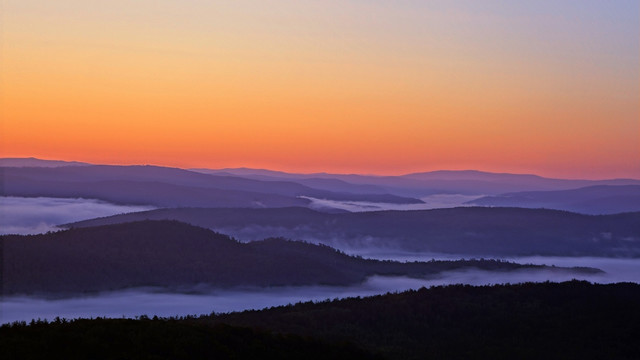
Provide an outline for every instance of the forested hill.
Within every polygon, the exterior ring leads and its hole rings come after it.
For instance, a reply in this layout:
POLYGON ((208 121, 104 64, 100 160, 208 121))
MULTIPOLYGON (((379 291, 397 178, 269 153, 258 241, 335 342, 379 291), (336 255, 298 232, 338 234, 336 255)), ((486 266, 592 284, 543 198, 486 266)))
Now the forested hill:
POLYGON ((600 285, 573 281, 564 283, 533 283, 476 287, 461 285, 415 290, 394 294, 283 306, 264 310, 176 319, 142 318, 138 320, 111 319, 41 322, 0 326, 0 359, 40 358, 90 359, 255 359, 350 359, 375 357, 400 360, 425 359, 505 360, 518 359, 580 360, 603 359, 640 359, 640 285, 627 283, 600 285))
POLYGON ((338 359, 383 359, 368 353, 348 343, 329 343, 305 337, 292 335, 282 336, 263 331, 226 325, 212 326, 197 324, 188 324, 182 321, 149 320, 144 318, 140 320, 122 319, 109 319, 77 320, 70 322, 60 320, 51 323, 35 322, 30 326, 17 324, 0 327, 0 358, 15 360, 23 359, 106 360, 125 359, 134 360, 210 360, 247 360, 264 359, 293 360, 304 359, 315 360, 338 359))
MULTIPOLYGON (((369 260, 348 256, 327 246, 275 239, 244 244, 206 229, 174 221, 144 221, 138 222, 68 230, 40 235, 20 236, 2 236, 4 256, 3 287, 4 294, 72 293, 111 290, 129 287, 156 286, 179 289, 199 284, 207 284, 217 287, 249 286, 346 285, 359 283, 372 275, 394 275, 415 276, 434 275, 443 271, 472 268, 494 271, 506 271, 525 268, 537 271, 545 267, 488 260, 444 261, 405 263, 369 260)), ((547 268, 556 271, 594 272, 599 270, 585 268, 573 269, 547 268)))
POLYGON ((210 324, 230 324, 238 326, 249 326, 282 333, 292 333, 334 341, 347 339, 371 351, 378 351, 392 359, 581 359, 640 359, 640 285, 628 283, 596 285, 585 282, 573 281, 564 283, 532 283, 475 287, 467 285, 439 287, 371 297, 298 304, 259 311, 249 311, 207 317, 198 321, 210 324))
POLYGON ((548 255, 557 256, 607 256, 640 257, 640 212, 598 216, 586 215, 554 210, 538 209, 463 207, 461 208, 409 211, 378 211, 374 212, 329 214, 302 208, 254 209, 212 209, 202 208, 162 209, 114 216, 75 223, 69 226, 90 226, 149 219, 173 219, 213 229, 246 240, 260 239, 270 236, 277 236, 323 243, 336 247, 354 248, 363 247, 379 247, 415 251, 492 256, 548 255))

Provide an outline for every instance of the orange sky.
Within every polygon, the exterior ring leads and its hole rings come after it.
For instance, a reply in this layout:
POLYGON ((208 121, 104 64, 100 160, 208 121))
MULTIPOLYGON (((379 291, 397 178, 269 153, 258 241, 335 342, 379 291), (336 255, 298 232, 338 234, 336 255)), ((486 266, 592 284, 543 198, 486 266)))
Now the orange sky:
POLYGON ((582 178, 640 177, 640 5, 635 1, 618 1, 612 5, 601 1, 513 2, 435 1, 254 1, 212 2, 196 0, 176 1, 4 0, 2 12, 2 93, 0 157, 30 156, 101 163, 134 164, 145 163, 185 167, 255 167, 304 172, 322 171, 393 174, 440 169, 470 169, 535 173, 550 176, 582 178))

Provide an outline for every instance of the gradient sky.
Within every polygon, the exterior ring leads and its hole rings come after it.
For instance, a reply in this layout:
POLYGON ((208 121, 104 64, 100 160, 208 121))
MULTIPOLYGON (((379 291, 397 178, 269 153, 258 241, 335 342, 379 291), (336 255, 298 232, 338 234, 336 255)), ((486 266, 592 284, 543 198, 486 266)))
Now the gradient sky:
POLYGON ((43 158, 124 164, 142 163, 186 167, 257 167, 302 172, 324 171, 393 174, 441 169, 477 169, 490 171, 535 173, 548 176, 581 178, 640 177, 640 2, 636 0, 427 1, 333 0, 214 1, 196 0, 3 0, 2 5, 2 88, 0 148, 1 157, 33 156, 43 158))

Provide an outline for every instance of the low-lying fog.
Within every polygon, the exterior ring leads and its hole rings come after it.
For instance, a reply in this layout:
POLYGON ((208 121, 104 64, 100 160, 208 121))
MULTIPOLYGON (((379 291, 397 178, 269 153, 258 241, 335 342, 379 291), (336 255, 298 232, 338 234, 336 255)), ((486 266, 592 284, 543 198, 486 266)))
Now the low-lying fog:
MULTIPOLYGON (((604 274, 577 277, 577 278, 600 283, 627 282, 633 282, 640 283, 640 258, 615 258, 593 257, 569 257, 547 256, 514 256, 512 257, 499 257, 499 259, 522 264, 551 265, 562 267, 592 267, 604 270, 604 274)), ((344 252, 350 255, 359 256, 370 259, 387 260, 391 260, 405 262, 439 260, 451 260, 479 258, 479 256, 472 255, 427 253, 399 251, 384 249, 366 249, 360 250, 354 249, 344 250, 344 252)), ((488 256, 484 258, 497 258, 488 256)), ((555 281, 552 277, 549 281, 555 281)))
MULTIPOLYGON (((312 300, 316 301, 353 296, 364 296, 437 285, 460 283, 477 285, 531 281, 563 281, 575 278, 604 283, 627 281, 640 283, 640 259, 545 257, 504 258, 514 262, 564 266, 586 266, 600 268, 607 273, 594 275, 580 274, 559 274, 548 271, 521 271, 498 273, 482 271, 460 271, 445 273, 433 278, 417 279, 402 277, 371 277, 363 284, 346 287, 312 286, 301 287, 255 288, 220 290, 201 288, 188 292, 172 293, 155 289, 132 289, 80 297, 57 299, 17 296, 6 296, 0 299, 0 323, 39 318, 53 319, 57 316, 67 318, 104 316, 113 317, 131 317, 142 314, 164 316, 212 313, 254 309, 312 300)), ((38 233, 56 229, 54 225, 121 213, 148 210, 152 207, 116 205, 96 200, 78 199, 42 198, 0 197, 0 234, 17 233, 23 234, 38 233)), ((369 250, 342 249, 347 253, 369 258, 405 261, 470 258, 470 256, 396 252, 387 249, 369 250)), ((425 199, 425 204, 396 206, 403 207, 421 206, 425 209, 458 206, 474 197, 459 195, 435 195, 425 199)), ((340 206, 350 206, 345 210, 356 211, 381 210, 372 206, 395 208, 393 204, 374 204, 346 203, 340 206)))
MULTIPOLYGON (((538 271, 524 270, 497 273, 477 270, 457 271, 444 273, 432 278, 417 279, 404 277, 387 277, 377 276, 371 277, 363 284, 345 287, 320 286, 258 288, 248 288, 228 290, 209 289, 204 287, 178 293, 149 288, 143 289, 133 289, 104 293, 81 297, 58 299, 48 299, 19 296, 7 296, 2 299, 0 310, 0 323, 19 321, 28 321, 33 318, 52 319, 57 316, 68 318, 105 316, 110 317, 132 317, 143 314, 165 316, 200 314, 256 309, 305 301, 317 301, 354 296, 365 296, 432 286, 463 283, 462 284, 482 285, 531 281, 564 281, 578 279, 601 283, 608 283, 624 281, 640 282, 640 260, 629 259, 532 257, 528 258, 508 259, 526 263, 553 264, 559 266, 591 266, 603 269, 607 273, 594 275, 582 274, 560 274, 549 271, 538 271)), ((376 258, 419 259, 444 258, 431 254, 414 255, 402 254, 390 254, 387 258, 378 252, 376 258)), ((461 258, 447 255, 445 258, 461 258)))
MULTIPOLYGON (((0 196, 0 235, 9 234, 39 234, 59 230, 56 225, 125 213, 143 211, 155 209, 151 206, 118 205, 94 199, 72 198, 26 197, 0 196)), ((451 194, 438 194, 422 198, 425 204, 397 204, 339 201, 309 198, 312 202, 311 207, 319 209, 333 208, 356 212, 386 210, 416 210, 465 206, 465 202, 473 200, 482 196, 451 194)))
POLYGON ((0 235, 7 234, 36 234, 59 230, 55 225, 124 213, 155 209, 149 206, 138 206, 118 205, 93 199, 37 197, 33 198, 23 197, 0 197, 0 235))
POLYGON ((484 195, 441 194, 436 194, 420 198, 425 203, 417 204, 400 204, 372 202, 331 200, 314 198, 305 196, 300 196, 311 201, 310 207, 321 210, 327 208, 344 210, 352 212, 380 211, 383 210, 425 210, 441 208, 450 208, 464 206, 473 206, 465 203, 483 197, 484 195))

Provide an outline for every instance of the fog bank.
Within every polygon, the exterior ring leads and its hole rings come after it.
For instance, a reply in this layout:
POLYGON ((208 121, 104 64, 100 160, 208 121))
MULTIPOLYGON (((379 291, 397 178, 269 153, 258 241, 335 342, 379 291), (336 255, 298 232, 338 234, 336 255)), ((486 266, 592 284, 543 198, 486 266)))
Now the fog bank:
MULTIPOLYGON (((551 265, 562 267, 591 267, 603 270, 604 274, 593 275, 583 279, 595 282, 603 283, 626 282, 631 282, 640 283, 640 258, 585 257, 532 256, 515 256, 497 257, 494 256, 485 258, 494 258, 522 264, 551 265)), ((461 254, 450 254, 432 253, 412 252, 375 248, 363 249, 343 249, 348 255, 360 256, 367 259, 390 260, 405 262, 409 261, 452 260, 478 258, 478 256, 461 254)))
POLYGON ((465 203, 483 197, 484 195, 441 194, 436 194, 420 198, 425 203, 419 204, 400 204, 372 202, 354 201, 348 201, 321 199, 304 196, 300 196, 311 201, 310 207, 318 210, 327 209, 338 209, 353 212, 379 211, 388 210, 425 210, 441 208, 450 208, 464 206, 474 206, 465 203))
POLYGON ((72 222, 124 213, 155 209, 150 206, 140 206, 118 205, 93 199, 71 198, 60 198, 38 197, 33 198, 23 197, 0 197, 0 235, 7 234, 36 234, 59 230, 56 225, 72 222))
MULTIPOLYGON (((372 276, 363 284, 343 287, 329 286, 280 287, 264 288, 238 288, 231 290, 222 290, 203 287, 192 289, 184 289, 179 293, 151 288, 134 289, 97 294, 89 296, 53 300, 33 297, 17 296, 4 297, 0 306, 0 324, 15 321, 28 321, 34 318, 53 319, 57 316, 66 318, 89 317, 132 317, 144 314, 149 315, 168 316, 237 311, 290 304, 302 301, 315 301, 356 296, 367 296, 440 285, 457 284, 485 285, 507 283, 554 281, 565 281, 576 279, 605 283, 628 281, 631 271, 635 271, 636 283, 640 278, 640 262, 628 262, 622 259, 619 264, 620 273, 615 272, 604 274, 560 273, 549 270, 522 270, 507 272, 494 272, 471 270, 446 272, 427 278, 392 277, 372 276)), ((609 269, 616 269, 613 259, 601 259, 600 264, 605 265, 610 264, 609 269)), ((588 264, 576 264, 584 267, 588 264)))

